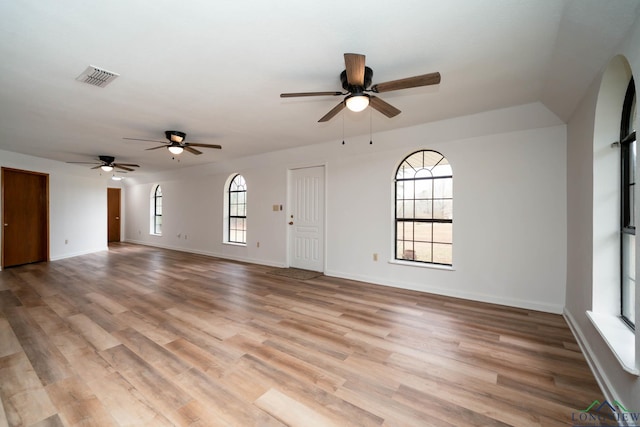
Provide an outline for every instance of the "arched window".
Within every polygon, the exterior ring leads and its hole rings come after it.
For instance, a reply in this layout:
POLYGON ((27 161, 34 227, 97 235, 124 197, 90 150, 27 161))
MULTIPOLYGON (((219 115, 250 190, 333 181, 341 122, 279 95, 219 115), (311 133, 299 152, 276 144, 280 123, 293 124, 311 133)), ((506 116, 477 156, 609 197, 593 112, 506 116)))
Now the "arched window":
POLYGON ((635 226, 635 198, 636 158, 636 136, 634 119, 636 115, 636 102, 634 81, 631 77, 626 93, 622 113, 620 138, 621 148, 621 222, 621 314, 622 319, 633 328, 635 324, 635 292, 636 286, 635 249, 636 245, 635 226))
POLYGON ((395 259, 443 265, 452 265, 452 224, 453 184, 452 169, 445 157, 438 152, 430 150, 421 150, 411 154, 403 160, 397 170, 395 178, 395 259))
POLYGON ((162 191, 160 185, 156 185, 153 190, 151 194, 151 213, 150 230, 151 234, 158 235, 162 235, 162 191))
POLYGON ((246 244, 246 218, 247 190, 246 181, 242 175, 237 174, 232 179, 228 187, 228 242, 246 244))

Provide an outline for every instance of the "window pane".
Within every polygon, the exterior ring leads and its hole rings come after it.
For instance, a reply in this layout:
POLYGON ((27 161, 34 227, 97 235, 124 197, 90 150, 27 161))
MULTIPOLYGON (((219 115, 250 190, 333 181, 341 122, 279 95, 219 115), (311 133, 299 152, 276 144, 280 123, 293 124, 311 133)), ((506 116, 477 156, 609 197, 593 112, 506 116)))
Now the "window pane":
POLYGON ((433 224, 421 222, 417 222, 415 225, 415 234, 413 240, 417 241, 426 242, 432 242, 432 230, 433 224))
POLYGON ((433 200, 433 219, 452 219, 452 200, 448 199, 444 200, 433 200))
POLYGON ((633 323, 635 322, 635 266, 635 235, 629 234, 623 234, 623 248, 622 291, 622 315, 628 320, 633 323))
POLYGON ((406 157, 405 162, 412 171, 412 177, 413 177, 416 171, 420 169, 424 166, 425 162, 424 163, 423 151, 420 151, 413 154, 407 158, 406 157))
POLYGON ((400 218, 413 218, 414 207, 414 203, 412 199, 407 201, 400 201, 398 202, 398 206, 397 217, 400 218))
POLYGON ((425 180, 419 180, 415 181, 415 198, 420 199, 429 199, 433 197, 432 189, 433 179, 427 179, 425 180))
POLYGON ((405 199, 412 199, 414 198, 414 194, 415 188, 414 181, 402 181, 402 183, 404 190, 400 198, 405 199))
POLYGON ((396 175, 396 179, 402 179, 413 178, 415 171, 411 168, 405 163, 403 163, 399 168, 397 173, 396 175))
POLYGON ((433 263, 447 264, 452 265, 452 244, 433 244, 433 263))
POLYGON ((430 167, 431 168, 443 160, 443 156, 439 153, 435 151, 427 150, 420 152, 423 153, 424 159, 423 165, 426 167, 430 167))
POLYGON ((433 198, 452 198, 453 194, 452 187, 452 178, 444 178, 438 179, 433 180, 434 187, 433 194, 433 198))
POLYGON ((404 198, 404 194, 405 182, 403 181, 396 181, 396 200, 402 199, 404 198))
POLYGON ((432 169, 433 176, 450 176, 452 175, 452 171, 451 167, 446 160, 443 160, 443 161, 432 169))
POLYGON ((405 240, 409 241, 413 241, 414 239, 414 223, 412 222, 405 222, 403 223, 404 227, 404 233, 399 235, 399 236, 405 240))
POLYGON ((425 262, 432 262, 432 243, 414 242, 415 256, 415 260, 425 262))
POLYGON ((440 243, 447 243, 452 244, 452 223, 433 223, 433 241, 440 243))
POLYGON ((415 218, 424 219, 429 219, 433 218, 432 207, 432 200, 415 200, 415 218))
POLYGON ((413 260, 415 257, 413 247, 413 242, 399 240, 397 243, 397 255, 398 259, 413 260))

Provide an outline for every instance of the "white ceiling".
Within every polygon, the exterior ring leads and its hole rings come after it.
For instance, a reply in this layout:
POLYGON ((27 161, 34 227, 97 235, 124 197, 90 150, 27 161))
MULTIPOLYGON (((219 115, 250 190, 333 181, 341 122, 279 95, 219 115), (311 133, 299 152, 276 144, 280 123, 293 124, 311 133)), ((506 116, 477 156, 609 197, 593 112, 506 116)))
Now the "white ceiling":
POLYGON ((289 0, 145 1, 113 0, 95 3, 82 0, 1 0, 0 5, 0 149, 63 161, 90 161, 98 155, 114 155, 119 162, 141 164, 140 174, 213 162, 292 147, 343 139, 351 135, 369 133, 370 113, 343 112, 326 124, 316 121, 337 104, 342 97, 279 98, 281 92, 328 91, 340 90, 339 73, 344 69, 343 52, 365 53, 368 66, 374 70, 374 83, 438 71, 443 75, 441 85, 386 93, 378 95, 403 112, 392 120, 374 111, 370 119, 375 132, 521 104, 540 101, 566 122, 590 83, 606 63, 640 13, 639 0, 349 0, 289 0), (127 137, 163 140, 163 130, 183 130, 190 141, 223 145, 223 150, 206 150, 199 157, 185 152, 176 161, 166 150, 144 151, 157 144, 122 140, 127 137), (101 89, 74 80, 90 64, 121 74, 111 85, 101 89))

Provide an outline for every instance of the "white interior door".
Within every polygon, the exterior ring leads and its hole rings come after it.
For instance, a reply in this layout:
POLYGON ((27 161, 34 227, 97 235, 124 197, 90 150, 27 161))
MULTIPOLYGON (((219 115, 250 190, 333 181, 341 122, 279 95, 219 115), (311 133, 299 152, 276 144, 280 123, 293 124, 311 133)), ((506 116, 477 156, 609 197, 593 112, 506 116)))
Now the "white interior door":
POLYGON ((289 210, 288 214, 289 232, 289 265, 292 267, 322 272, 324 268, 324 166, 289 170, 289 210))

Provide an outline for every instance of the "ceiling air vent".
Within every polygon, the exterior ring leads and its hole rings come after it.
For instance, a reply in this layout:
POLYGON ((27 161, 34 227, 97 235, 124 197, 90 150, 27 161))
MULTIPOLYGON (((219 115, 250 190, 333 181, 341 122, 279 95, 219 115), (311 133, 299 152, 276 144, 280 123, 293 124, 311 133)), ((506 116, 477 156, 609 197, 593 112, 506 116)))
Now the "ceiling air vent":
POLYGON ((76 80, 89 84, 100 87, 104 87, 106 86, 119 76, 119 74, 112 72, 90 65, 83 73, 76 78, 76 80))

